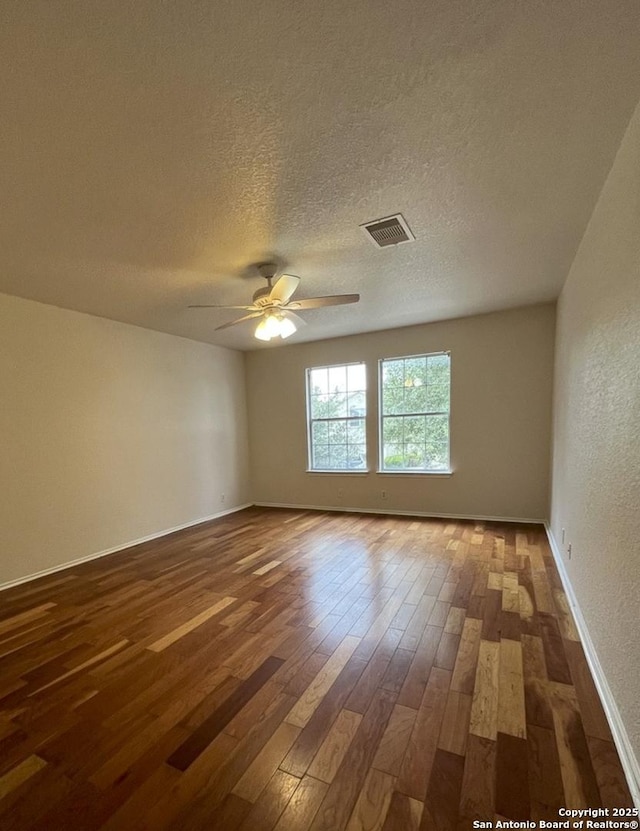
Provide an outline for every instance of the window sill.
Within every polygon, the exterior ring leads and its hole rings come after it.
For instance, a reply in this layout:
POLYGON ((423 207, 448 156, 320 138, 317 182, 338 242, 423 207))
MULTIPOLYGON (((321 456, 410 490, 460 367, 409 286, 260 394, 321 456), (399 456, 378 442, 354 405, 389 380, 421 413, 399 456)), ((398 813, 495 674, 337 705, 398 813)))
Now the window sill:
POLYGON ((372 472, 368 469, 359 469, 327 470, 307 469, 306 473, 310 474, 331 475, 366 475, 372 472))
POLYGON ((380 470, 380 469, 375 472, 380 475, 391 476, 433 476, 448 477, 453 476, 454 470, 436 471, 412 470, 380 470))

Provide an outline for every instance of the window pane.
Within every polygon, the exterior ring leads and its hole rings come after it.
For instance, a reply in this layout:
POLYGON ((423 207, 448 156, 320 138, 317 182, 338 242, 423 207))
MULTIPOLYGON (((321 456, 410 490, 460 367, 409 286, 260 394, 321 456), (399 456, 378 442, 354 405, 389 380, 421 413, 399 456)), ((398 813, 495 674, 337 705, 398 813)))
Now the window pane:
POLYGON ((449 424, 447 416, 439 416, 428 416, 426 419, 426 438, 427 444, 435 442, 436 443, 448 442, 448 436, 449 424))
POLYGON ((366 469, 366 453, 364 444, 360 445, 349 445, 348 450, 348 465, 349 469, 366 469))
POLYGON ((444 383, 432 384, 427 387, 428 404, 426 409, 429 411, 442 411, 447 412, 449 409, 449 389, 448 385, 444 383))
POLYGON ((346 420, 342 420, 338 421, 333 421, 327 422, 328 428, 329 444, 346 444, 347 438, 347 424, 346 420))
POLYGON ((347 378, 348 388, 349 392, 366 391, 366 368, 364 364, 355 364, 347 366, 347 378))
POLYGON ((328 397, 325 395, 311 395, 311 416, 313 419, 320 418, 325 418, 329 417, 330 406, 328 397))
POLYGON ((366 413, 366 395, 363 391, 349 394, 347 402, 347 414, 351 417, 363 417, 366 413))
POLYGON ((318 469, 327 469, 329 465, 329 448, 325 445, 315 445, 313 451, 312 467, 318 469))
POLYGON ((330 395, 311 396, 311 418, 338 418, 346 416, 346 394, 341 393, 330 395))
POLYGON ((312 423, 312 438, 314 446, 324 444, 328 444, 328 429, 327 422, 320 421, 312 423))
POLYGON ((406 444, 403 447, 403 453, 404 467, 410 469, 424 468, 425 454, 425 450, 424 445, 406 444))
POLYGON ((330 465, 331 469, 347 468, 347 449, 346 445, 331 445, 329 449, 330 455, 330 465))
POLYGON ((349 445, 356 444, 365 444, 366 439, 365 432, 365 419, 353 419, 348 422, 347 433, 348 441, 349 445))
POLYGON ((404 441, 410 443, 423 445, 426 439, 426 421, 424 416, 417 416, 415 417, 408 417, 404 419, 404 441))
POLYGON ((449 376, 450 360, 449 355, 436 355, 432 356, 428 356, 427 361, 428 368, 427 377, 427 383, 441 383, 444 381, 448 381, 449 376))
POLYGON ((403 440, 403 417, 385 417, 383 420, 383 442, 386 444, 401 444, 403 440))
POLYGON ((389 444, 383 443, 383 469, 400 469, 404 467, 404 460, 402 447, 403 446, 389 443, 389 444))
POLYGON ((426 411, 426 403, 427 399, 426 394, 426 387, 419 387, 415 388, 409 388, 405 389, 404 401, 405 413, 421 413, 426 411))
POLYGON ((441 443, 430 446, 427 451, 427 466, 429 469, 440 470, 444 470, 448 468, 449 461, 448 458, 448 443, 441 443))
POLYGON ((382 365, 383 369, 382 382, 384 386, 403 386, 404 382, 404 359, 394 360, 384 361, 382 365))
POLYGON ((419 357, 415 358, 410 358, 405 361, 404 383, 407 388, 419 387, 425 385, 427 381, 427 361, 425 357, 419 357))
POLYGON ((331 393, 346 392, 347 388, 347 377, 346 366, 337 366, 333 367, 329 367, 328 371, 329 375, 329 390, 331 393))
POLYGON ((324 393, 328 393, 328 372, 327 368, 310 369, 310 378, 309 385, 310 393, 315 394, 324 393))
POLYGON ((403 386, 385 386, 382 391, 383 397, 383 414, 386 415, 400 414, 405 412, 405 405, 404 401, 405 389, 403 386))

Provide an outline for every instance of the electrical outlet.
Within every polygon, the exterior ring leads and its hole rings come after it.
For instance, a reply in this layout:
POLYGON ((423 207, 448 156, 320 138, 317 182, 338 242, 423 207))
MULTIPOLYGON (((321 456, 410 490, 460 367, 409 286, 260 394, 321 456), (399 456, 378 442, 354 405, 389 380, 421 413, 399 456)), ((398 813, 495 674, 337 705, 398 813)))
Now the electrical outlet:
POLYGON ((225 494, 221 494, 220 497, 220 504, 224 504, 225 500, 225 494))
POLYGON ((344 496, 344 491, 341 487, 339 490, 338 488, 337 495, 338 499, 342 499, 344 496))
POLYGON ((569 543, 567 551, 568 555, 568 558, 571 559, 572 555, 572 545, 570 544, 569 543))
POLYGON ((561 541, 564 545, 565 539, 565 530, 566 529, 562 528, 562 539, 561 541))
POLYGON ((386 499, 387 497, 387 492, 386 490, 382 490, 381 493, 381 497, 382 499, 386 499))

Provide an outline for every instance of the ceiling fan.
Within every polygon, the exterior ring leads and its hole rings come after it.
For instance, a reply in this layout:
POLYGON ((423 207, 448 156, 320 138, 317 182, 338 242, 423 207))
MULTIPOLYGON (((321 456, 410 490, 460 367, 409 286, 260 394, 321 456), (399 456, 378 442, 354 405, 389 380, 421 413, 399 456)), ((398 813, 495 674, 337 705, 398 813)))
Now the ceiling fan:
POLYGON ((275 337, 287 338, 306 322, 294 312, 296 311, 359 302, 360 294, 335 295, 303 299, 295 301, 291 299, 300 282, 300 277, 283 273, 273 286, 272 282, 278 270, 274 263, 264 263, 257 266, 259 272, 267 281, 267 286, 256 291, 253 296, 251 305, 226 306, 228 305, 202 304, 189 305, 189 308, 241 309, 250 313, 217 327, 216 331, 225 329, 250 319, 261 318, 254 333, 257 339, 268 341, 275 337))

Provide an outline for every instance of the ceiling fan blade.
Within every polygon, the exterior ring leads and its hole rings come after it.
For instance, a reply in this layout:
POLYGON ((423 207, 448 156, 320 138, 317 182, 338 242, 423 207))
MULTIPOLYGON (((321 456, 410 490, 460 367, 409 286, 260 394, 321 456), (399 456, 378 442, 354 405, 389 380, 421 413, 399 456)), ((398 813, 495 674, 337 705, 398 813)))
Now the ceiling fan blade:
POLYGON ((210 308, 225 309, 250 310, 256 310, 257 306, 235 305, 228 305, 206 304, 190 304, 187 308, 210 308))
POLYGON ((277 300, 283 304, 287 303, 295 291, 299 284, 300 278, 293 275, 283 274, 277 281, 271 290, 269 297, 270 301, 277 300))
POLYGON ((344 295, 339 295, 311 298, 291 302, 286 307, 290 309, 310 309, 336 305, 349 304, 358 302, 360 299, 360 294, 348 294, 344 295))
POLYGON ((215 331, 217 331, 225 329, 250 319, 262 316, 263 313, 261 311, 257 312, 254 312, 245 316, 224 324, 220 326, 216 327, 215 331))

